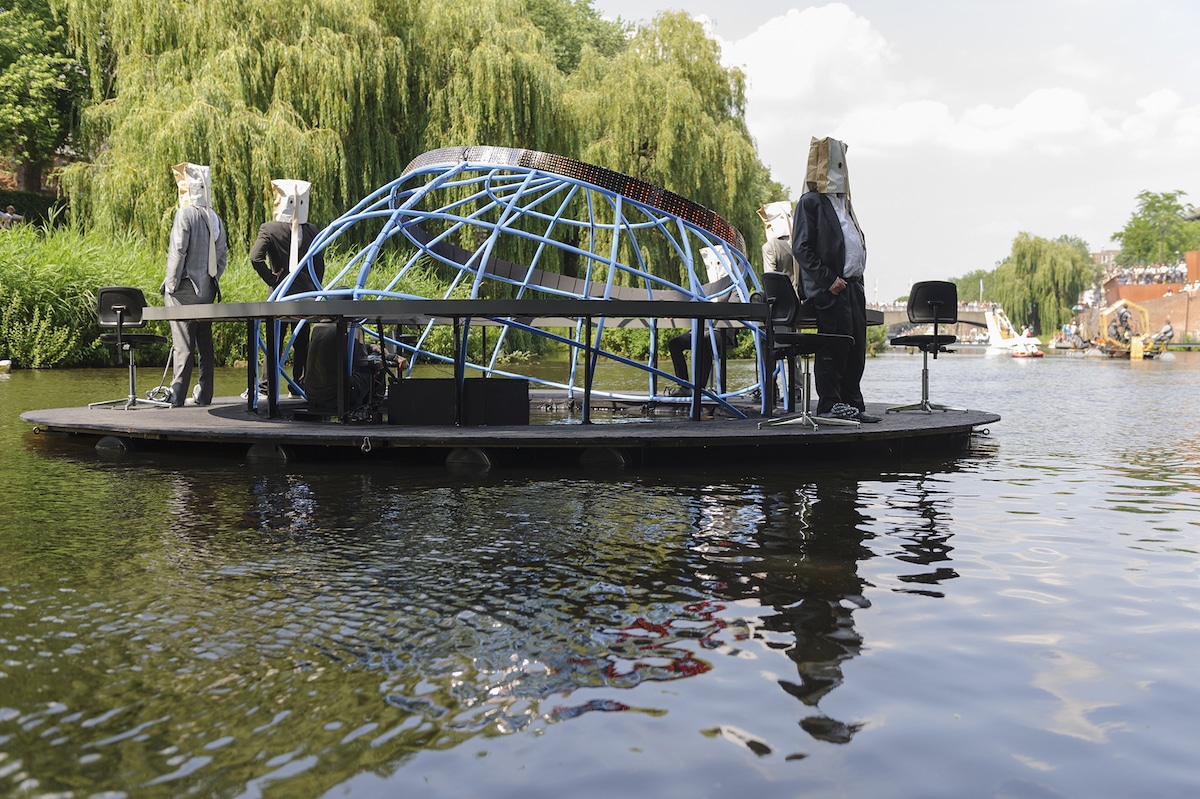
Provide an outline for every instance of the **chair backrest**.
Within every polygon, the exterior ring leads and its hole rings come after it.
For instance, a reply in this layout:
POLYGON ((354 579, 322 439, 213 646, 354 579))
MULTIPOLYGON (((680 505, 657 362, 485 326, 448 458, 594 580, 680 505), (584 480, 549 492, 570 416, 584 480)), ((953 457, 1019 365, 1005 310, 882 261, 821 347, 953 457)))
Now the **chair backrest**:
POLYGON ((790 278, 786 273, 768 271, 763 273, 763 288, 771 307, 771 320, 774 325, 792 327, 800 307, 800 301, 795 291, 790 278))
POLYGON ((101 328, 139 328, 144 326, 143 312, 146 302, 142 289, 126 286, 101 287, 97 292, 98 312, 98 323, 101 328))
POLYGON ((907 303, 908 320, 915 324, 957 324, 958 318, 957 285, 952 282, 946 281, 924 281, 913 284, 907 303))

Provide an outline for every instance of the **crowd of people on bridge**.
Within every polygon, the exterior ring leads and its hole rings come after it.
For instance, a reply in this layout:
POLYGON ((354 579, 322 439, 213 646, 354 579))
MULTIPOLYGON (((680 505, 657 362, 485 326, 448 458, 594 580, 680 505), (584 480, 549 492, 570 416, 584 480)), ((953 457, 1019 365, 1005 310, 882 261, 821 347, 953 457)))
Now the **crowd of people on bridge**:
POLYGON ((1186 264, 1181 262, 1173 264, 1160 264, 1141 266, 1128 266, 1118 267, 1108 273, 1105 277, 1105 282, 1115 277, 1119 285, 1146 285, 1167 283, 1171 284, 1188 283, 1188 270, 1186 264))

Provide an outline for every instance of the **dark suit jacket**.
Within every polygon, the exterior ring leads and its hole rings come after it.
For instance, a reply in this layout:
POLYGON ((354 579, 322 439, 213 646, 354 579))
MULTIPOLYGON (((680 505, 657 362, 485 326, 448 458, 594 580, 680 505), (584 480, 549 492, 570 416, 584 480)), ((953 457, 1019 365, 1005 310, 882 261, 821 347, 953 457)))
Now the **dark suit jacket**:
POLYGON ((803 295, 816 309, 830 308, 837 298, 827 290, 838 277, 842 277, 845 264, 845 243, 839 219, 830 199, 821 193, 810 191, 801 196, 794 211, 793 226, 792 252, 798 266, 803 295))
MULTIPOLYGON (((288 273, 291 230, 289 222, 269 221, 261 225, 250 253, 251 265, 272 290, 288 273)), ((310 223, 300 225, 301 238, 298 249, 298 257, 302 260, 319 231, 310 223)), ((302 269, 288 293, 293 294, 316 290, 306 269, 302 269)), ((319 281, 323 279, 325 266, 323 251, 314 255, 313 268, 319 281)))

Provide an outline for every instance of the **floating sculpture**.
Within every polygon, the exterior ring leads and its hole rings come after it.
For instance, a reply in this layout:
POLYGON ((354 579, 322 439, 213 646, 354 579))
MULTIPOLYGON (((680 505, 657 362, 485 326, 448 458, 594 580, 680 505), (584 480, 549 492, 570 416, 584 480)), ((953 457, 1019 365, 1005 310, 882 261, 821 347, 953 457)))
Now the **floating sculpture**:
MULTIPOLYGON (((717 214, 685 198, 622 173, 556 155, 528 150, 481 146, 437 149, 415 158, 400 177, 371 194, 320 233, 296 271, 309 269, 309 260, 355 227, 359 235, 365 225, 371 239, 340 271, 327 275, 322 289, 286 299, 433 299, 411 291, 432 265, 452 278, 440 299, 547 299, 552 298, 746 302, 760 287, 747 258, 741 233, 717 214)), ((478 359, 467 358, 466 368, 490 375, 520 377, 545 386, 576 390, 579 355, 586 350, 582 320, 574 319, 567 335, 514 318, 488 318, 499 330, 478 359), (516 329, 568 344, 572 353, 568 379, 559 383, 501 367, 505 338, 516 329)), ((658 332, 666 320, 598 319, 592 353, 646 371, 651 395, 661 397, 681 380, 658 367, 658 332), (651 328, 651 355, 642 363, 605 349, 604 329, 635 324, 651 328)), ((450 362, 451 357, 426 348, 435 325, 431 322, 411 340, 386 339, 389 344, 425 360, 450 362)), ((699 342, 717 354, 720 331, 702 324, 699 342)), ((717 401, 758 388, 757 378, 753 385, 704 392, 717 401)), ((283 299, 295 272, 275 289, 270 300, 283 299)), ((596 395, 620 398, 620 393, 596 390, 596 395)), ((726 384, 718 370, 717 386, 726 384)))

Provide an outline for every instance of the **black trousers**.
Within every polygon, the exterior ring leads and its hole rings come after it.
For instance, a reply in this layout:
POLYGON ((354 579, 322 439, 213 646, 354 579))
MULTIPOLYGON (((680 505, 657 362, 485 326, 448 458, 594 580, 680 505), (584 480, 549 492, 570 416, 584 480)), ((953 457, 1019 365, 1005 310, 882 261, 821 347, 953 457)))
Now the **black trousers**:
MULTIPOLYGON (((672 337, 668 342, 668 349, 671 357, 674 372, 677 377, 690 382, 690 375, 685 354, 691 347, 692 333, 689 331, 672 337)), ((712 368, 713 360, 712 346, 706 331, 702 329, 700 340, 700 349, 697 362, 697 385, 702 387, 707 385, 712 368)), ((737 331, 727 328, 718 330, 716 335, 718 349, 722 354, 733 341, 737 331)))
POLYGON ((815 387, 818 394, 817 414, 830 411, 835 404, 843 403, 864 411, 865 404, 861 390, 861 379, 865 368, 866 350, 866 309, 864 284, 861 277, 847 281, 847 287, 838 295, 834 304, 826 309, 816 309, 817 332, 852 335, 853 344, 824 346, 816 355, 813 370, 815 387))

